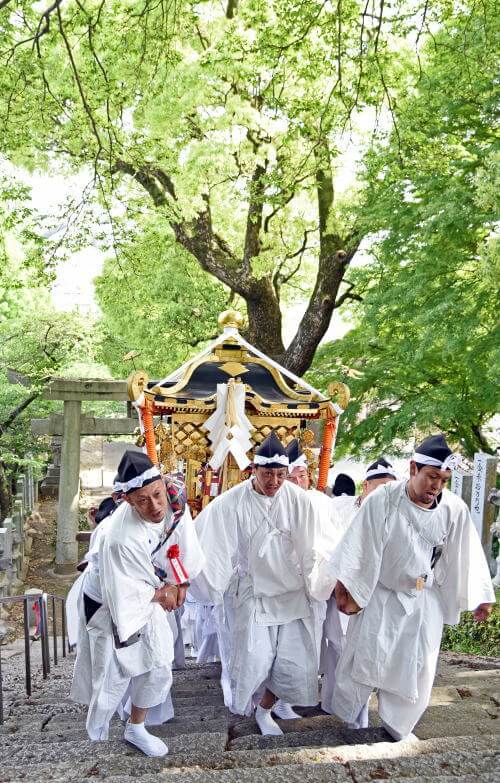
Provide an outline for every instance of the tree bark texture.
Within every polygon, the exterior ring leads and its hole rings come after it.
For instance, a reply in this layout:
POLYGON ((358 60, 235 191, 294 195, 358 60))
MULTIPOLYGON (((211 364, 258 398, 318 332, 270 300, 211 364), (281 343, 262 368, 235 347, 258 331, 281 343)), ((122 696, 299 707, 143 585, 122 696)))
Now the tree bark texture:
POLYGON ((209 197, 205 196, 205 207, 193 220, 185 221, 175 217, 175 186, 169 175, 154 167, 136 168, 126 161, 116 160, 114 171, 133 177, 146 191, 159 209, 163 208, 177 241, 196 258, 202 269, 215 277, 246 302, 248 318, 248 339, 255 346, 296 374, 301 376, 310 366, 319 343, 328 329, 334 309, 338 303, 338 293, 346 270, 358 246, 353 237, 343 238, 330 229, 334 195, 331 163, 326 142, 316 152, 316 186, 319 222, 319 259, 315 285, 306 310, 289 347, 285 348, 282 338, 282 316, 280 304, 280 284, 271 272, 257 278, 252 271, 252 259, 258 257, 261 249, 261 233, 265 200, 264 191, 264 176, 267 164, 257 164, 251 179, 244 247, 242 257, 238 257, 224 239, 213 228, 209 197))

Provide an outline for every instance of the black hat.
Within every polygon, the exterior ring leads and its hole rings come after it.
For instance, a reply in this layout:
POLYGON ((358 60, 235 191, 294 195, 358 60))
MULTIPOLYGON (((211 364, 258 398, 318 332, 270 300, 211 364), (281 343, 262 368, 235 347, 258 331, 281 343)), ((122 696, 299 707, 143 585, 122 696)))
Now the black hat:
POLYGON ((355 482, 348 474, 341 473, 336 476, 332 489, 333 496, 338 497, 343 495, 352 496, 356 494, 355 482))
POLYGON ((288 469, 291 473, 294 468, 303 467, 307 467, 307 460, 306 455, 302 451, 300 444, 297 438, 293 438, 288 444, 285 449, 289 462, 288 469))
POLYGON ((367 481, 388 477, 389 478, 396 479, 397 477, 392 464, 383 458, 380 458, 368 466, 364 479, 367 481))
POLYGON ((113 490, 129 493, 138 489, 161 478, 160 470, 154 464, 146 453, 127 449, 124 453, 118 467, 117 476, 116 475, 113 490))
POLYGON ((255 466, 264 466, 270 468, 279 468, 288 467, 289 463, 289 459, 286 450, 273 429, 262 443, 256 452, 253 461, 255 466))
POLYGON ((117 506, 112 497, 107 497, 100 503, 93 519, 97 525, 114 512, 117 506))
POLYGON ((458 466, 461 462, 461 456, 458 454, 453 454, 446 441, 444 434, 440 434, 431 436, 425 439, 420 445, 416 447, 412 460, 421 465, 437 467, 441 470, 451 470, 458 466))

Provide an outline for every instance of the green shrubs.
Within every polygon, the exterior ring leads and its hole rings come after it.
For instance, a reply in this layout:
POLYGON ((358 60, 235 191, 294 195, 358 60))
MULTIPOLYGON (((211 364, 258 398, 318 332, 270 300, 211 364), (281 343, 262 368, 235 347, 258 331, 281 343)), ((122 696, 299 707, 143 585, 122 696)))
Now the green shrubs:
POLYGON ((500 609, 498 601, 500 591, 497 591, 497 601, 491 616, 487 622, 475 623, 472 612, 464 612, 459 625, 455 626, 445 626, 441 646, 442 650, 487 656, 500 657, 500 609))

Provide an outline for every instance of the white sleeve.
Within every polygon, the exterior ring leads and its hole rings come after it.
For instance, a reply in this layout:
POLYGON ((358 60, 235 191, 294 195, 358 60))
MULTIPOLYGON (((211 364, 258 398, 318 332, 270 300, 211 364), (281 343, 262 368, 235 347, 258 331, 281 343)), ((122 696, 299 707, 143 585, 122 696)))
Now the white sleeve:
POLYGON ((359 509, 331 559, 329 567, 336 580, 340 580, 359 606, 363 608, 368 604, 379 578, 387 531, 386 493, 382 491, 377 491, 367 497, 359 509))
POLYGON ((215 499, 202 511, 195 521, 195 527, 205 560, 204 564, 199 574, 191 581, 190 592, 195 600, 205 603, 221 604, 233 573, 233 560, 237 551, 237 518, 235 506, 231 502, 233 495, 226 495, 215 499))
POLYGON ((314 497, 305 492, 303 497, 298 497, 295 523, 292 528, 292 535, 295 550, 299 558, 302 572, 305 582, 308 595, 312 598, 319 601, 327 600, 331 595, 335 582, 328 568, 329 559, 332 554, 339 539, 331 522, 322 498, 314 497))
POLYGON ((495 595, 489 570, 479 536, 467 508, 464 503, 458 514, 453 513, 453 524, 443 548, 443 553, 435 568, 435 583, 440 595, 445 624, 453 625, 459 622, 461 611, 476 609, 480 603, 495 603, 495 595))
POLYGON ((100 557, 100 574, 103 598, 110 611, 113 620, 117 628, 120 640, 124 641, 143 627, 149 620, 154 609, 153 599, 156 587, 160 586, 160 582, 155 576, 149 553, 133 541, 134 549, 118 541, 111 542, 104 536, 101 540, 100 557))

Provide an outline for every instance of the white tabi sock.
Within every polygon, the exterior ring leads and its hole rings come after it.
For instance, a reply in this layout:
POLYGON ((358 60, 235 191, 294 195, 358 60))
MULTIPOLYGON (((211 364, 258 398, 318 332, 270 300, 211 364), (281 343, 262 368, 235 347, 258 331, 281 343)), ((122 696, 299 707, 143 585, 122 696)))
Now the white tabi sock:
POLYGON ((411 733, 404 735, 399 732, 395 729, 388 725, 385 721, 381 720, 382 725, 395 741, 399 742, 403 742, 418 743, 419 741, 418 737, 415 734, 411 733))
POLYGON ((288 720, 297 719, 301 719, 302 716, 295 712, 290 704, 278 699, 274 705, 271 710, 275 715, 281 719, 288 720))
POLYGON ((264 709, 261 705, 257 705, 255 713, 255 718, 262 735, 271 735, 278 736, 283 735, 283 731, 273 719, 271 715, 271 709, 264 709))
POLYGON ((162 757, 168 753, 168 747, 161 739, 149 733, 145 728, 144 723, 137 724, 133 724, 127 721, 124 734, 124 739, 138 748, 146 755, 152 757, 162 757))

